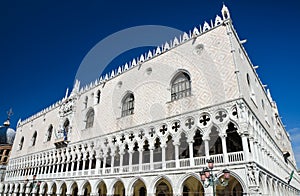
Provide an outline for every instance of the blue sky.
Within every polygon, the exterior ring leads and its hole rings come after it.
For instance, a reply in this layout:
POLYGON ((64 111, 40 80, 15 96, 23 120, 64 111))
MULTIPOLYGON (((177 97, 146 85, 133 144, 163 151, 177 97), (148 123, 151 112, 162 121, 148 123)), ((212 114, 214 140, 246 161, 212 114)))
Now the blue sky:
MULTIPOLYGON (((211 0, 169 1, 135 1, 79 1, 63 0, 23 1, 19 0, 13 1, 4 0, 0 2, 0 74, 0 121, 6 119, 6 112, 11 106, 15 112, 12 118, 12 126, 15 126, 19 118, 24 119, 50 105, 63 97, 67 88, 72 88, 76 72, 84 57, 93 46, 108 35, 123 29, 139 25, 161 25, 173 27, 183 31, 187 31, 198 25, 215 18, 216 14, 220 14, 223 1, 211 0)), ((249 41, 244 45, 254 65, 259 65, 258 73, 263 83, 268 85, 274 99, 277 103, 281 117, 292 137, 296 156, 300 165, 300 123, 299 114, 300 108, 299 97, 300 93, 299 80, 300 61, 299 57, 300 33, 299 23, 300 15, 300 2, 292 0, 280 1, 259 1, 255 0, 241 1, 224 1, 230 10, 234 25, 241 39, 245 39, 249 41)), ((130 60, 125 57, 113 62, 120 65, 130 60)))

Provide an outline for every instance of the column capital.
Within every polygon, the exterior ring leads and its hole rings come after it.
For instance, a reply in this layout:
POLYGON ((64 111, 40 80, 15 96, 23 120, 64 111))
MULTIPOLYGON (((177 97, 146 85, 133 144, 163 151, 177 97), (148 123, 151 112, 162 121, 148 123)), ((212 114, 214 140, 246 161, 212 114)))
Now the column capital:
POLYGON ((227 134, 225 133, 221 133, 218 135, 222 138, 226 138, 227 136, 227 134))
POLYGON ((162 143, 160 146, 162 148, 166 148, 167 146, 167 145, 162 143))

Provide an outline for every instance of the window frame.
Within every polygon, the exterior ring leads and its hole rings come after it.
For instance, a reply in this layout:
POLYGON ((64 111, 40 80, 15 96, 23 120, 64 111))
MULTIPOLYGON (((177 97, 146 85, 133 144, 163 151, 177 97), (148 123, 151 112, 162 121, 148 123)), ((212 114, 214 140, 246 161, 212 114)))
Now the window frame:
POLYGON ((86 114, 85 129, 92 128, 94 123, 95 112, 94 109, 91 108, 91 110, 90 108, 86 114))
POLYGON ((134 105, 135 101, 134 94, 130 92, 131 93, 127 93, 122 100, 121 114, 121 118, 122 117, 128 116, 134 114, 134 105))
POLYGON ((171 88, 171 101, 175 101, 183 98, 191 96, 192 87, 191 86, 191 79, 190 74, 189 74, 185 71, 180 71, 172 78, 170 86, 171 88))
POLYGON ((53 130, 53 126, 54 125, 50 124, 48 129, 47 132, 46 142, 47 142, 51 141, 53 130))
POLYGON ((37 131, 35 131, 32 137, 32 141, 31 146, 35 146, 36 145, 37 135, 37 131))

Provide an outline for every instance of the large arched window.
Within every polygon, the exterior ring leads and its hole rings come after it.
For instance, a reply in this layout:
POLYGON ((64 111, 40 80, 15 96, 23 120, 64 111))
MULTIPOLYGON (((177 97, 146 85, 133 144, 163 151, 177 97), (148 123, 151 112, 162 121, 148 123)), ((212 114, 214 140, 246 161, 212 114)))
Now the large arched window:
POLYGON ((190 77, 187 73, 183 72, 179 72, 172 80, 171 85, 171 100, 177 100, 191 95, 191 82, 190 77))
POLYGON ((134 113, 134 95, 132 93, 128 93, 123 99, 122 104, 122 115, 121 115, 122 117, 130 115, 134 113))
POLYGON ((22 137, 19 144, 19 150, 22 150, 24 141, 24 137, 22 137))
POLYGON ((50 141, 52 136, 53 128, 53 127, 54 126, 50 125, 47 132, 47 137, 46 141, 50 141))
POLYGON ((32 146, 35 146, 36 142, 37 135, 37 131, 35 131, 32 138, 32 146))
POLYGON ((87 112, 86 117, 86 128, 88 128, 93 127, 94 117, 94 111, 95 110, 91 109, 87 112))

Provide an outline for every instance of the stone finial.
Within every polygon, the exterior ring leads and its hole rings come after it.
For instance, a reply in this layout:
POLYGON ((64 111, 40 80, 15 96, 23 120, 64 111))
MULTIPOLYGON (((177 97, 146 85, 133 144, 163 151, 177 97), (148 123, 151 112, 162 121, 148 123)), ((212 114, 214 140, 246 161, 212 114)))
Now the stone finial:
POLYGON ((213 25, 217 26, 221 24, 223 23, 221 22, 223 22, 221 17, 217 15, 215 19, 215 24, 213 25))
POLYGON ((128 70, 129 68, 128 64, 127 62, 124 66, 124 71, 128 70))
POLYGON ((211 27, 210 27, 208 22, 205 21, 203 27, 203 32, 205 32, 211 29, 211 27))
POLYGON ((229 19, 230 17, 230 13, 227 7, 227 5, 226 7, 224 3, 222 9, 223 10, 221 10, 223 18, 223 20, 229 19))
POLYGON ((73 95, 79 92, 80 86, 80 81, 77 79, 76 79, 72 90, 71 95, 73 95))
POLYGON ((161 50, 160 47, 157 47, 155 54, 156 55, 157 55, 161 54, 161 50))

